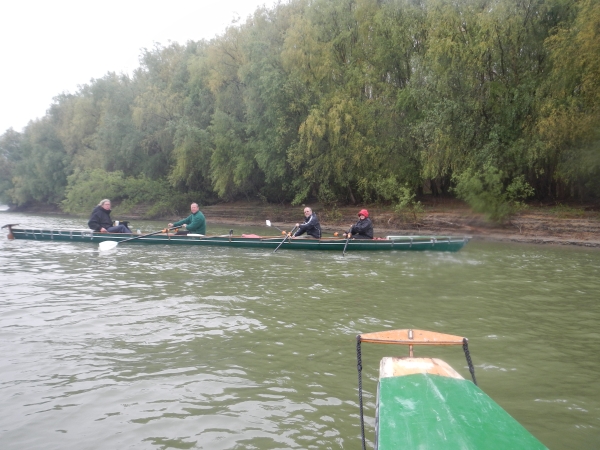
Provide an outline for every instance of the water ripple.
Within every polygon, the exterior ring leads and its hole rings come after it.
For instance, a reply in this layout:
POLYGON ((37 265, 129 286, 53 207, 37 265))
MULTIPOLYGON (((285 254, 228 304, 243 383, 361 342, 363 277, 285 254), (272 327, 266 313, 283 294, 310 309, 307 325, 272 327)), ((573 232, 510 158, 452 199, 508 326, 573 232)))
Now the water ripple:
MULTIPOLYGON (((600 287, 600 251, 471 243, 460 253, 406 252, 347 254, 208 248, 121 246, 109 254, 99 254, 96 244, 0 240, 0 400, 8 413, 0 417, 0 445, 3 449, 134 448, 318 448, 353 448, 359 446, 355 340, 356 333, 412 327, 468 336, 479 383, 483 389, 545 443, 555 448, 592 448, 598 437, 597 424, 600 417, 598 362, 600 307, 596 297, 600 287)), ((373 434, 377 370, 381 356, 404 355, 404 348, 363 346, 363 375, 367 438, 373 434)), ((469 376, 461 349, 418 350, 420 355, 442 357, 465 376, 469 376)), ((60 227, 82 227, 78 219, 20 216, 9 221, 60 227)), ((139 225, 145 229, 159 228, 158 222, 139 225)))

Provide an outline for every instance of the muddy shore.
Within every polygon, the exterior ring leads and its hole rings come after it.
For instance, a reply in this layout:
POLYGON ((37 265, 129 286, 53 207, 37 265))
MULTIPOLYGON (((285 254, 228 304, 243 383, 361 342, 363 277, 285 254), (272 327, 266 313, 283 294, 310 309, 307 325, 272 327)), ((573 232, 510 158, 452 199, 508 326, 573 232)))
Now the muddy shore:
MULTIPOLYGON (((424 212, 416 217, 407 215, 399 216, 392 209, 374 205, 367 206, 374 224, 376 236, 397 235, 439 235, 470 236, 473 240, 504 241, 523 243, 584 246, 600 248, 600 211, 593 205, 576 205, 572 207, 531 206, 504 224, 495 224, 487 221, 483 215, 473 213, 466 205, 455 200, 446 200, 424 203, 424 212)), ((303 218, 302 206, 279 205, 243 202, 235 202, 201 207, 210 228, 211 223, 219 224, 264 226, 266 218, 279 227, 288 231, 303 218)), ((331 235, 335 232, 341 233, 357 220, 356 212, 366 206, 331 207, 315 204, 309 204, 319 216, 324 235, 331 235)), ((33 213, 56 214, 56 208, 47 211, 42 207, 31 207, 20 211, 33 213)), ((122 216, 132 220, 139 219, 143 213, 143 208, 122 216)), ((174 216, 160 219, 167 222, 180 219, 174 216)))

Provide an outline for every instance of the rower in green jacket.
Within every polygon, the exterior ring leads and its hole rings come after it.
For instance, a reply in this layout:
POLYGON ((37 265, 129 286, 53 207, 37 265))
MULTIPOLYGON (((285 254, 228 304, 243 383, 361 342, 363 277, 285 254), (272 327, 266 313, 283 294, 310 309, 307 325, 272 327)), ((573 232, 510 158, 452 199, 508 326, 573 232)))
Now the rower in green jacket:
POLYGON ((192 203, 190 208, 191 210, 191 215, 186 218, 181 220, 174 223, 169 223, 168 226, 169 228, 183 226, 184 231, 179 231, 175 234, 182 234, 182 235, 190 233, 206 235, 206 220, 197 203, 192 203))

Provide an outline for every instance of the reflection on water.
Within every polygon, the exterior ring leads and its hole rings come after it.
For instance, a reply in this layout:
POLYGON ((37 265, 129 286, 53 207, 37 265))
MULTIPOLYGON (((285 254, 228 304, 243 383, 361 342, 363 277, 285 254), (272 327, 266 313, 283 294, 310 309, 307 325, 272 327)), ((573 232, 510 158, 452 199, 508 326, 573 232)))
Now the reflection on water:
MULTIPOLYGON (((600 440, 599 323, 600 251, 583 249, 471 243, 459 253, 373 253, 347 254, 236 249, 121 245, 107 254, 98 253, 97 244, 9 241, 0 236, 0 399, 6 412, 0 419, 0 448, 196 448, 219 449, 248 448, 360 448, 356 383, 355 337, 357 333, 411 327, 468 336, 479 385, 551 449, 596 448, 600 440)), ((363 345, 364 384, 368 439, 372 441, 378 359, 385 355, 405 353, 403 347, 363 345)), ((82 228, 83 220, 2 213, 0 221, 31 226, 82 228)), ((440 356, 468 377, 460 349, 419 350, 423 356, 440 356)), ((164 227, 165 223, 142 222, 133 226, 149 233, 164 227)), ((234 232, 273 233, 268 229, 235 227, 234 232)), ((228 233, 230 226, 211 226, 210 233, 228 233)))

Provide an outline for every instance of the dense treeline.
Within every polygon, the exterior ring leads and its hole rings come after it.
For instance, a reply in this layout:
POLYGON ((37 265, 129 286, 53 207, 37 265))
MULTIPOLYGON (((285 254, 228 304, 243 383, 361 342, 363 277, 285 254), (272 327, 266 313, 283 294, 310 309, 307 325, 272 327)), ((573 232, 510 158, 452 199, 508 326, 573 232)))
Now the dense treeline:
POLYGON ((195 198, 204 203, 246 197, 272 202, 300 202, 314 200, 329 203, 384 202, 394 204, 423 192, 456 194, 474 205, 517 202, 529 196, 560 199, 598 197, 600 188, 600 4, 593 0, 292 0, 269 9, 259 9, 243 24, 231 27, 213 40, 161 46, 142 52, 140 66, 131 77, 111 73, 84 86, 75 94, 57 96, 44 118, 30 123, 21 134, 10 129, 0 136, 0 199, 18 205, 34 202, 60 204, 69 212, 86 211, 103 196, 132 203, 140 201, 155 202, 155 214, 167 212, 174 204, 195 198))

